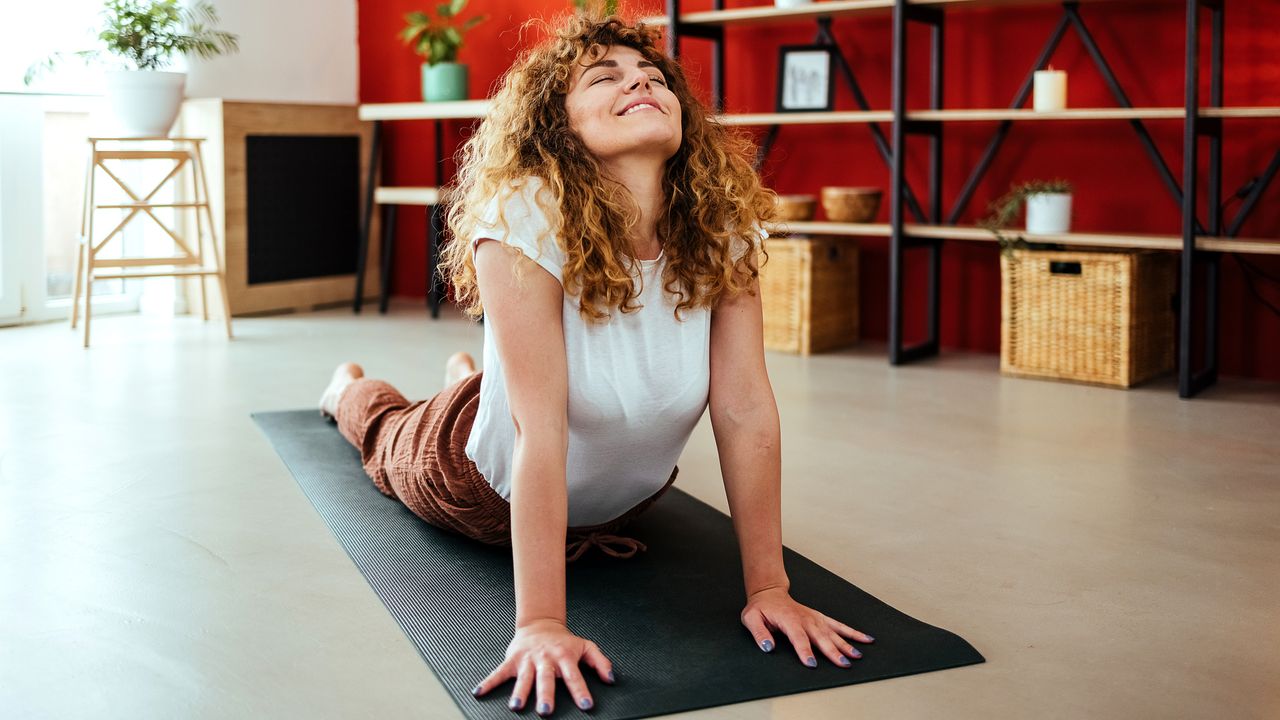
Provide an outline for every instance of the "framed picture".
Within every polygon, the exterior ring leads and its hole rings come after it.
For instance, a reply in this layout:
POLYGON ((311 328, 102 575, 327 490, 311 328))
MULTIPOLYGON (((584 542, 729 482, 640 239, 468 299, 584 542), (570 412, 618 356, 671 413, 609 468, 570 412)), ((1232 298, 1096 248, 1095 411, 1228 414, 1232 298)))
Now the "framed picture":
POLYGON ((833 109, 834 81, 833 69, 835 48, 827 45, 780 46, 779 54, 776 107, 776 112, 829 111, 833 109))

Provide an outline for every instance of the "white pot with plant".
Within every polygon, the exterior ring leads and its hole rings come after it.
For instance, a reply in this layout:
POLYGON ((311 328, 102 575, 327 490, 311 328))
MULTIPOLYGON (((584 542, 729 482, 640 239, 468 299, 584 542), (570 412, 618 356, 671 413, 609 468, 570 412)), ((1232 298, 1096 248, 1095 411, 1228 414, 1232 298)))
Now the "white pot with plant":
POLYGON ((473 17, 457 27, 450 24, 465 7, 468 0, 452 0, 437 7, 438 18, 432 19, 427 13, 415 11, 405 15, 407 26, 401 32, 401 38, 426 60, 421 67, 423 101, 430 102, 466 100, 468 96, 468 83, 467 66, 457 62, 458 52, 463 43, 462 34, 487 18, 487 14, 473 17))
POLYGON ((1003 231, 1010 226, 1024 205, 1026 209, 1026 233, 1034 235, 1063 234, 1070 231, 1070 219, 1072 203, 1072 186, 1065 179, 1045 180, 1034 180, 1015 185, 1011 190, 992 204, 989 209, 991 214, 978 224, 994 234, 1002 250, 1008 252, 1015 248, 1050 249, 1058 246, 1050 244, 1027 243, 1022 236, 1008 237, 1003 231))
MULTIPOLYGON (((104 25, 98 36, 106 48, 68 53, 91 63, 103 60, 105 56, 114 56, 123 67, 106 72, 106 97, 116 128, 112 131, 120 137, 167 137, 179 111, 185 90, 186 73, 163 71, 178 54, 209 58, 238 50, 238 36, 214 29, 218 21, 216 8, 205 0, 200 0, 190 7, 184 7, 176 0, 106 0, 103 11, 104 25)), ((24 82, 29 85, 40 73, 51 69, 67 57, 67 53, 56 53, 28 69, 24 82)))

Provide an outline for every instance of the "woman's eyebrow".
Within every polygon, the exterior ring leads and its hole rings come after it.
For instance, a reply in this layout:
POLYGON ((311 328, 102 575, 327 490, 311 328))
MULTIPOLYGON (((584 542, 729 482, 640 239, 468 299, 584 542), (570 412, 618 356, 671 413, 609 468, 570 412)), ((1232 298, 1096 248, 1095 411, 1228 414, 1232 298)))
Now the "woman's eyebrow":
MULTIPOLYGON (((600 67, 617 68, 619 65, 616 60, 608 59, 603 59, 585 67, 580 77, 584 77, 591 70, 600 67)), ((637 62, 636 66, 640 68, 650 67, 657 68, 658 66, 653 63, 646 60, 641 60, 637 62)))

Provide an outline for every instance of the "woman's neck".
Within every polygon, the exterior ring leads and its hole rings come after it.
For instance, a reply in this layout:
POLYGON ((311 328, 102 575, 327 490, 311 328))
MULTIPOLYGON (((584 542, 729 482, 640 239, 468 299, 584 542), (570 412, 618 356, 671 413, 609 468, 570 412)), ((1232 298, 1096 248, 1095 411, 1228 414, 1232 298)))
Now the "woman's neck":
POLYGON ((663 176, 665 165, 664 161, 654 162, 646 158, 605 165, 609 176, 624 185, 630 192, 640 211, 639 221, 633 229, 631 241, 634 258, 648 260, 655 259, 661 253, 661 244, 656 233, 657 220, 665 205, 666 199, 663 187, 663 176))

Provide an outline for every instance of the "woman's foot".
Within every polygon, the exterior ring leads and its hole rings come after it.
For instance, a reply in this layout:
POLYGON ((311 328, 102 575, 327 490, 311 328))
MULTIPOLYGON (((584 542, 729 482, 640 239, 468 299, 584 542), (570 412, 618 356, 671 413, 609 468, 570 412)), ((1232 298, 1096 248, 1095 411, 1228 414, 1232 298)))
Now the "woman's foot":
POLYGON ((360 365, 351 362, 347 362, 339 365, 335 370, 328 386, 323 393, 319 403, 322 417, 329 418, 335 418, 338 403, 344 390, 355 380, 363 377, 364 373, 360 365))
POLYGON ((458 352, 450 356, 446 364, 445 383, 445 387, 449 387, 462 379, 471 375, 477 372, 474 360, 468 353, 462 352, 458 352))

